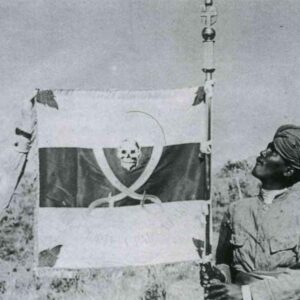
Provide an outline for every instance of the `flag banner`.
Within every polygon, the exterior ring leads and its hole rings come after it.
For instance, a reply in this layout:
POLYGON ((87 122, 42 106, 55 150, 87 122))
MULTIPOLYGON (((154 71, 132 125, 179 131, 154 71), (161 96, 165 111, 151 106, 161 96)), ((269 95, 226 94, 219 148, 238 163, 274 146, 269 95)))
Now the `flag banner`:
POLYGON ((203 101, 194 106, 197 88, 188 89, 155 91, 107 91, 51 90, 39 91, 35 97, 37 114, 37 136, 39 156, 40 185, 39 194, 38 233, 39 266, 59 268, 83 268, 166 263, 196 259, 197 253, 192 242, 192 236, 205 240, 205 216, 209 202, 204 156, 200 155, 200 145, 207 141, 207 108, 203 101))

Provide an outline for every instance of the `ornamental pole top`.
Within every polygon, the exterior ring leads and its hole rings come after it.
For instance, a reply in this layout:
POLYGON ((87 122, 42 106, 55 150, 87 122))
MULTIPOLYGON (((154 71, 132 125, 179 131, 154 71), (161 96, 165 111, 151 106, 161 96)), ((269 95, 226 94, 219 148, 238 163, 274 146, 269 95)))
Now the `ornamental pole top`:
POLYGON ((206 0, 204 5, 201 8, 201 18, 205 26, 211 26, 215 24, 217 20, 217 11, 215 5, 214 7, 212 1, 206 0))

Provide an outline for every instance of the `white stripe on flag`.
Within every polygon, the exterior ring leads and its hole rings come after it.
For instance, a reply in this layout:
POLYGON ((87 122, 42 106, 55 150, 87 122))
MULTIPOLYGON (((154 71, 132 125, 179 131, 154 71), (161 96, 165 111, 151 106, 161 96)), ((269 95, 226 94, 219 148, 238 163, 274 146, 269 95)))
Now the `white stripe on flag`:
POLYGON ((90 215, 88 209, 80 208, 39 208, 38 241, 40 251, 59 245, 63 245, 54 268, 87 268, 129 266, 164 263, 170 263, 181 261, 197 260, 199 257, 191 238, 205 239, 205 214, 207 214, 207 201, 184 201, 182 202, 166 203, 162 205, 153 205, 122 207, 117 209, 105 208, 95 209, 90 215))
POLYGON ((58 109, 40 104, 37 106, 38 114, 38 135, 39 147, 63 147, 106 148, 118 146, 123 139, 128 138, 137 140, 141 146, 168 145, 187 143, 198 143, 206 139, 206 117, 204 104, 193 106, 196 88, 192 89, 153 91, 113 92, 79 91, 54 91, 55 99, 58 105, 58 109))

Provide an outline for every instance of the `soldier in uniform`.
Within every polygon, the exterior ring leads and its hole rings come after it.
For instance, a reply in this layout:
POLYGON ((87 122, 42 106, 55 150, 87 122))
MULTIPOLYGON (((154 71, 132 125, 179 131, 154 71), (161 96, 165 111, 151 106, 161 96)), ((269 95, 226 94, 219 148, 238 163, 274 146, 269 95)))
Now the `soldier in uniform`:
POLYGON ((222 221, 216 255, 216 265, 213 269, 219 281, 215 281, 209 285, 207 299, 256 300, 277 300, 300 299, 300 264, 299 259, 300 237, 300 193, 296 191, 295 185, 300 179, 300 127, 292 125, 284 125, 278 129, 272 141, 257 159, 252 174, 262 182, 259 196, 242 200, 231 204, 222 221))

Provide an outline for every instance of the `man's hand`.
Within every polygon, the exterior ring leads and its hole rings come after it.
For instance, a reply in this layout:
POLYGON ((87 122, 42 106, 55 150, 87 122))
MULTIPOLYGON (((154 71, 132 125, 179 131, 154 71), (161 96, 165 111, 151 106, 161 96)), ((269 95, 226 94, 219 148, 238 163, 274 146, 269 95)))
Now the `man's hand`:
POLYGON ((211 154, 211 140, 207 141, 204 141, 200 143, 200 149, 199 149, 200 151, 199 156, 203 154, 211 154))
POLYGON ((213 90, 215 83, 215 81, 213 80, 208 80, 206 81, 205 82, 204 87, 204 91, 206 95, 206 99, 210 98, 210 100, 213 96, 213 90))
POLYGON ((207 289, 208 294, 205 298, 205 299, 210 300, 243 300, 242 290, 240 285, 233 284, 215 283, 210 285, 207 289))
POLYGON ((210 284, 211 281, 218 282, 225 282, 226 280, 225 275, 217 268, 209 263, 210 264, 205 264, 205 263, 200 265, 200 276, 202 283, 202 285, 206 286, 210 284))
POLYGON ((217 268, 214 266, 212 266, 210 262, 206 263, 201 263, 200 266, 200 284, 204 289, 204 299, 206 299, 209 294, 209 287, 213 284, 221 283, 226 281, 225 275, 217 268))

